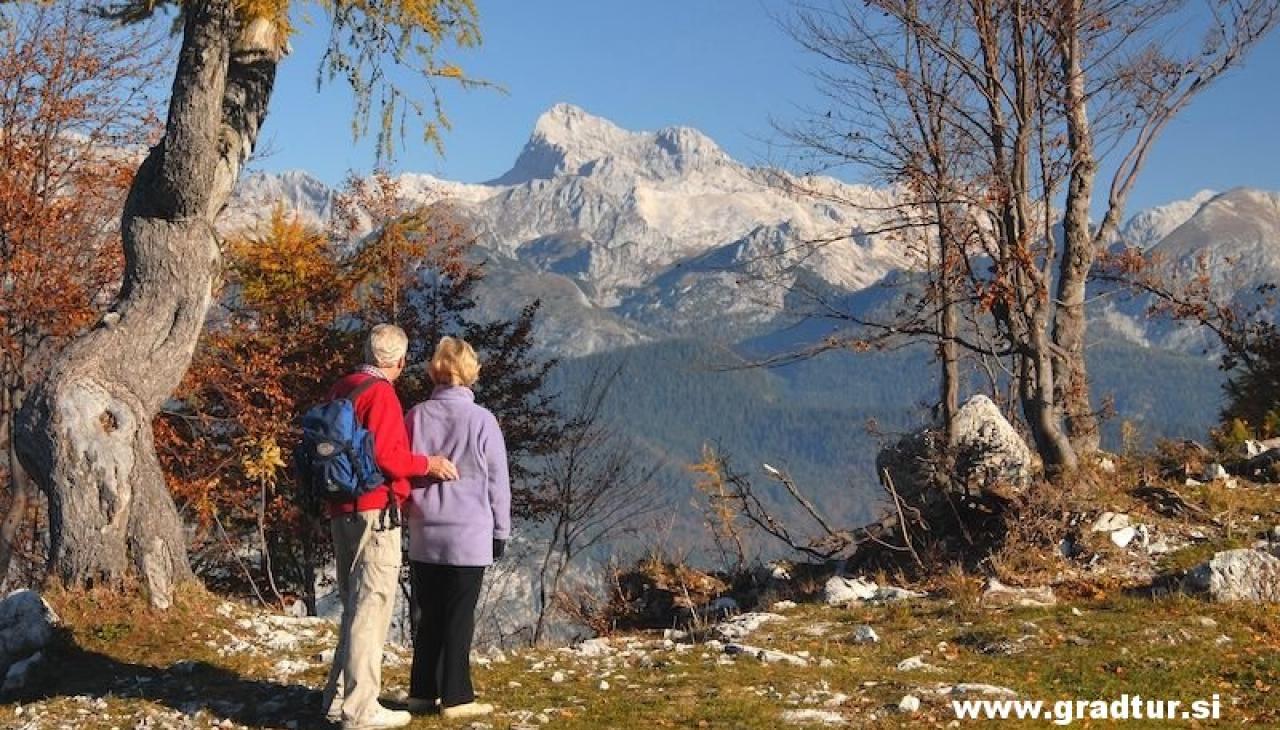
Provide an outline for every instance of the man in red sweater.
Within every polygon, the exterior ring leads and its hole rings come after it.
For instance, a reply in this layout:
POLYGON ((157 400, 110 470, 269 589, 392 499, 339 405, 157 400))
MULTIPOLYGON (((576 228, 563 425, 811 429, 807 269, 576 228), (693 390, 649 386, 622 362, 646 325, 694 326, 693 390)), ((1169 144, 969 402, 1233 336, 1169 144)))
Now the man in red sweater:
POLYGON ((422 476, 443 481, 457 479, 456 467, 445 457, 416 455, 410 451, 403 411, 393 384, 405 369, 408 339, 401 327, 382 323, 371 330, 366 346, 366 365, 338 381, 331 390, 330 399, 343 398, 370 379, 378 379, 356 396, 354 404, 357 419, 373 435, 375 460, 385 479, 385 485, 351 502, 331 504, 329 512, 337 566, 338 589, 343 605, 342 621, 333 664, 322 700, 328 719, 342 724, 343 730, 365 730, 406 726, 412 719, 408 712, 385 709, 379 702, 382 654, 391 618, 401 565, 401 532, 397 516, 410 491, 409 478, 422 476))

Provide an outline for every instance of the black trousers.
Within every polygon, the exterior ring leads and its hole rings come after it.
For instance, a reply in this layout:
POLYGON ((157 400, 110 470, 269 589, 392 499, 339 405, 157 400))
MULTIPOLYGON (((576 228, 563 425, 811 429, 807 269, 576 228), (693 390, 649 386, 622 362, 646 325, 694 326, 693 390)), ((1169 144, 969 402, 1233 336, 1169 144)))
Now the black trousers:
POLYGON ((411 567, 415 604, 420 613, 414 638, 414 652, 411 673, 410 696, 417 699, 440 700, 442 706, 447 707, 474 702, 475 696, 470 674, 469 658, 474 632, 475 610, 480 593, 485 568, 452 566, 412 562, 411 567))

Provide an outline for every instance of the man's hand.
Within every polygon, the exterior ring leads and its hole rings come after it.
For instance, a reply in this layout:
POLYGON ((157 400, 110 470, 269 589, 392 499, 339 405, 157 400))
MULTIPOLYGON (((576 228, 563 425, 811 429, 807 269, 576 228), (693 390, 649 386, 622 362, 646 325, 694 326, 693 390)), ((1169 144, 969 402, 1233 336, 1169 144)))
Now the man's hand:
POLYGON ((448 458, 438 455, 430 455, 428 458, 429 467, 426 476, 434 480, 441 481, 450 481, 458 478, 458 472, 455 465, 448 458))

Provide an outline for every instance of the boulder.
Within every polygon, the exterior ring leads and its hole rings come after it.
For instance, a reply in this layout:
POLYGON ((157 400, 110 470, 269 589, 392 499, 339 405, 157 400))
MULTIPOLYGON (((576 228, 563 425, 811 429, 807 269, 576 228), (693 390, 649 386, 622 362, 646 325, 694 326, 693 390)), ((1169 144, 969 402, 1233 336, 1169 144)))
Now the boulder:
POLYGON ((1032 476, 1033 454, 1014 428, 990 399, 982 395, 975 395, 960 408, 955 417, 953 428, 955 436, 953 445, 957 453, 957 471, 968 485, 977 482, 980 487, 986 489, 996 484, 1021 489, 1028 485, 1032 476))
MULTIPOLYGON (((976 395, 964 404, 955 415, 954 440, 950 446, 955 458, 953 469, 958 484, 967 490, 996 492, 1019 491, 1030 483, 1035 463, 1035 455, 994 403, 987 396, 976 395)), ((941 458, 944 446, 940 432, 925 430, 910 434, 879 452, 876 460, 877 474, 882 480, 887 472, 900 496, 918 505, 933 486, 953 483, 941 472, 945 467, 941 458)))
POLYGON ((45 649, 53 639, 59 619, 54 611, 37 592, 25 589, 12 592, 0 602, 0 677, 9 682, 10 671, 16 666, 32 667, 39 661, 23 662, 45 649))
POLYGON ((1187 575, 1186 584, 1193 591, 1206 593, 1215 601, 1280 602, 1280 559, 1263 550, 1249 549, 1236 549, 1217 553, 1207 562, 1191 570, 1187 575))

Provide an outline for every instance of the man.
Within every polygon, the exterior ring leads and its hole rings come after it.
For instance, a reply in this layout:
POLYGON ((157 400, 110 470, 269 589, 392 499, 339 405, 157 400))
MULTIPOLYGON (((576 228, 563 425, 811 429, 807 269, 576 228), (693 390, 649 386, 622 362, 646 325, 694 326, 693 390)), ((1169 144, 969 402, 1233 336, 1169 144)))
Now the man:
POLYGON ((404 331, 395 325, 379 324, 370 331, 365 350, 365 365, 338 381, 331 390, 330 399, 346 397, 371 378, 377 380, 357 395, 354 404, 357 419, 373 435, 375 460, 387 483, 351 502, 330 504, 329 511, 337 565, 338 590, 344 607, 339 639, 322 702, 329 720, 342 723, 343 730, 367 730, 405 726, 412 720, 409 712, 390 710, 379 704, 382 656, 396 595, 401 563, 401 535, 398 507, 409 497, 409 478, 425 476, 442 482, 458 478, 456 468, 446 457, 417 455, 410 451, 402 407, 392 384, 405 370, 408 339, 404 331))

